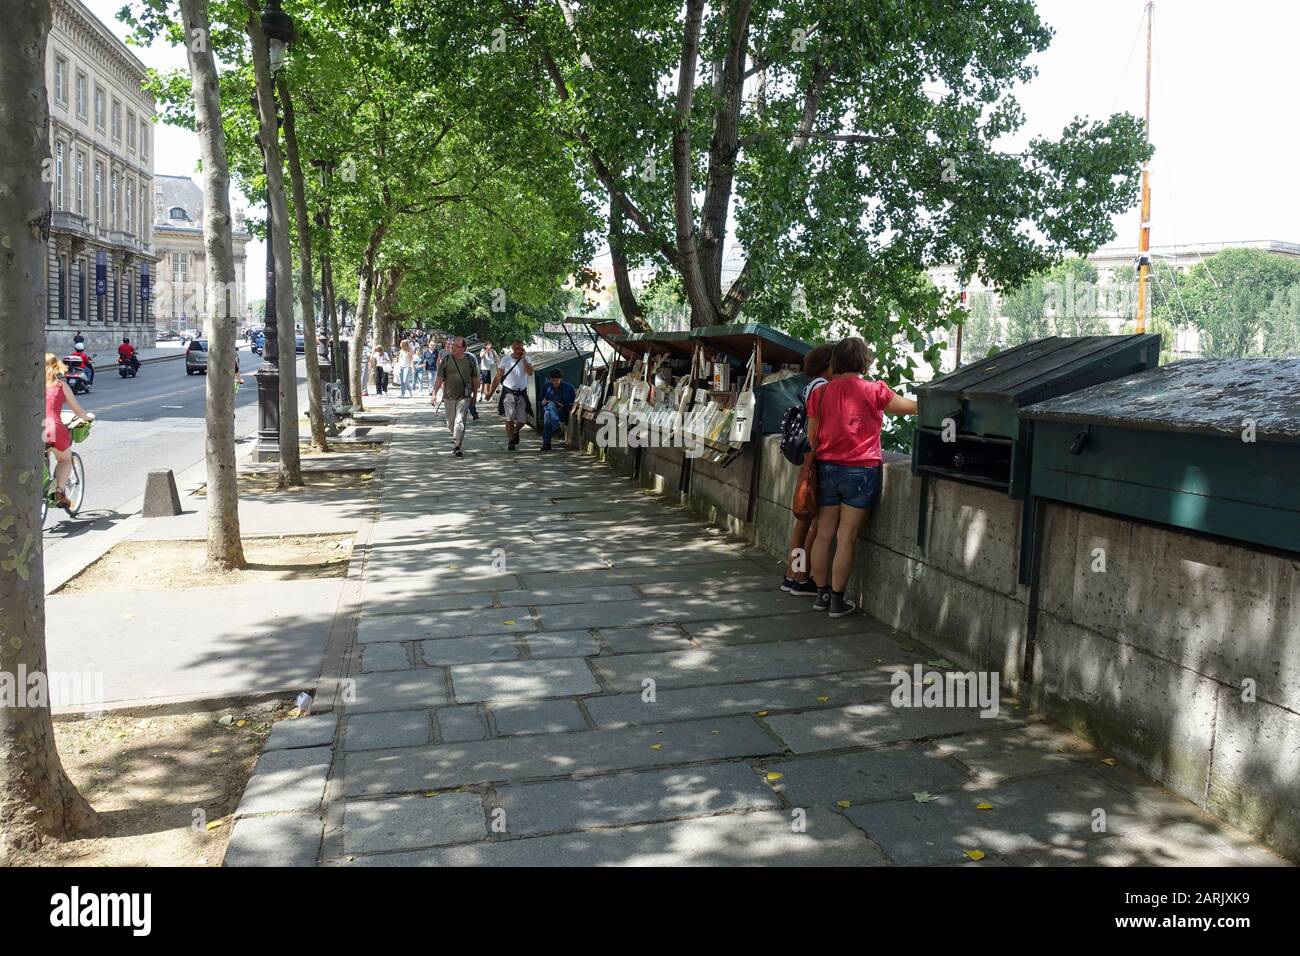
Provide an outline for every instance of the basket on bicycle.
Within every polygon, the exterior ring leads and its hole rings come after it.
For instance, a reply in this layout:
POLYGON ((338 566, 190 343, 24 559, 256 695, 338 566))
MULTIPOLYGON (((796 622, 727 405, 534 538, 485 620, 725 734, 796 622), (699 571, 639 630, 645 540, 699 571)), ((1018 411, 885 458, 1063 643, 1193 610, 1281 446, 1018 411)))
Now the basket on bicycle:
POLYGON ((79 443, 85 441, 89 434, 91 429, 91 422, 83 420, 78 422, 70 428, 72 439, 74 443, 79 443))

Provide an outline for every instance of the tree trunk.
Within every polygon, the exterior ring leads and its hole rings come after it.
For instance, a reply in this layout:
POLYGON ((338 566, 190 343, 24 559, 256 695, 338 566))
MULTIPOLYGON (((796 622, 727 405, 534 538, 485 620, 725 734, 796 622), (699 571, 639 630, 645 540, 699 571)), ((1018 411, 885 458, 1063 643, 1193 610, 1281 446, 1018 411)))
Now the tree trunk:
POLYGON ((292 295, 292 263, 289 239, 289 221, 283 174, 283 162, 278 140, 277 107, 266 36, 262 29, 256 4, 251 0, 245 0, 251 14, 245 25, 251 42, 260 124, 260 139, 266 164, 269 219, 273 235, 275 267, 279 377, 279 484, 280 488, 303 485, 300 458, 296 375, 296 350, 292 295))
POLYGON ((653 331, 645 317, 645 313, 632 288, 628 273, 628 265, 624 247, 623 210, 611 194, 609 220, 609 244, 611 260, 619 306, 632 332, 646 332, 653 331))
POLYGON ((686 11, 672 145, 674 176, 674 212, 679 270, 682 276, 684 292, 691 307, 691 325, 695 327, 716 324, 714 306, 708 297, 696 245, 693 194, 693 167, 691 149, 691 114, 699 50, 704 0, 688 0, 686 11))
POLYGON ((51 23, 50 0, 0 0, 0 16, 8 25, 0 40, 0 215, 0 459, 0 672, 13 681, 14 700, 0 698, 0 863, 13 862, 16 852, 37 848, 44 834, 62 838, 94 832, 96 815, 65 774, 56 748, 48 694, 30 693, 31 678, 50 686, 47 676, 42 535, 40 519, 44 345, 45 340, 47 244, 52 210, 48 179, 35 171, 50 173, 49 118, 45 77, 46 45, 51 23))
POLYGON ((180 9, 186 38, 203 37, 203 43, 186 43, 202 164, 204 195, 204 246, 207 264, 206 313, 211 368, 215 371, 207 376, 205 405, 207 501, 207 566, 212 569, 225 570, 245 567, 240 528, 234 426, 236 391, 220 371, 236 367, 235 317, 230 310, 236 286, 231 230, 228 168, 221 110, 219 78, 210 43, 210 22, 208 0, 180 0, 180 9))
POLYGON ((312 447, 322 452, 328 450, 322 405, 322 389, 318 355, 316 346, 315 299, 313 281, 310 227, 304 181, 295 129, 292 99, 288 85, 281 74, 278 85, 284 113, 285 150, 289 165, 297 225, 299 252, 299 295, 303 311, 304 357, 306 373, 312 447))
POLYGON ((380 222, 374 227, 363 255, 359 274, 358 295, 354 316, 354 330, 351 343, 350 372, 353 404, 356 411, 365 411, 362 396, 362 384, 366 377, 365 362, 363 352, 369 330, 372 294, 375 283, 375 262, 380 246, 388 228, 386 222, 380 222))

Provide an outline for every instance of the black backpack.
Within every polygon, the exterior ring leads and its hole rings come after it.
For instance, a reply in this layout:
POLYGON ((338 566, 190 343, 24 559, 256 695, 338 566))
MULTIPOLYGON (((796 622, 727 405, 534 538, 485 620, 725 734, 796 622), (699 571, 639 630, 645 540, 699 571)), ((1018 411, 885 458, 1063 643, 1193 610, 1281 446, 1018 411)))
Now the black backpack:
MULTIPOLYGON (((811 450, 807 437, 807 409, 804 400, 786 410, 782 420, 780 450, 784 457, 794 465, 801 466, 807 453, 811 450)), ((826 384, 826 379, 813 379, 813 388, 820 384, 826 384)), ((812 389, 807 393, 811 395, 812 389)))

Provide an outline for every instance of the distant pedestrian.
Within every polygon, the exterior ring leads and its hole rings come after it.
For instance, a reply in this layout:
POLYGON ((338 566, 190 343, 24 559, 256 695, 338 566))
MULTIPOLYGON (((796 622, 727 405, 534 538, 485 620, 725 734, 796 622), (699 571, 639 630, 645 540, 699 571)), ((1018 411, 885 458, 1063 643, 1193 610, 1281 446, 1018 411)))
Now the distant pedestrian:
MULTIPOLYGON (((796 518, 790 541, 786 571, 780 589, 789 593, 815 595, 817 590, 810 577, 810 558, 817 531, 817 518, 813 517, 809 522, 796 518)), ((832 343, 823 343, 812 348, 805 356, 803 362, 803 372, 811 379, 801 392, 801 401, 806 411, 811 392, 827 383, 826 376, 830 374, 832 343)), ((811 449, 805 440, 805 455, 811 454, 811 449)))
POLYGON ((552 436, 565 425, 576 394, 574 386, 564 381, 562 370, 554 367, 550 372, 541 397, 543 425, 541 450, 550 451, 552 436))
POLYGON ((474 356, 466 353, 464 337, 458 337, 453 340, 450 352, 445 355, 438 367, 434 382, 431 404, 437 406, 439 385, 440 386, 455 457, 463 457, 463 446, 466 416, 474 399, 480 379, 480 372, 474 356))
POLYGON ((488 399, 499 357, 491 342, 487 341, 480 355, 480 365, 482 373, 482 384, 481 393, 484 399, 488 399))
POLYGON ((503 392, 499 405, 499 411, 506 419, 505 425, 508 442, 507 449, 513 452, 517 447, 519 433, 527 419, 528 403, 527 388, 528 382, 534 371, 534 367, 528 359, 522 342, 516 339, 511 346, 511 355, 501 358, 488 398, 500 387, 503 392))
POLYGON ((386 395, 389 373, 388 369, 389 359, 382 345, 377 344, 372 354, 371 359, 373 363, 377 395, 386 395))
POLYGON ((400 389, 400 397, 414 397, 415 356, 409 340, 403 339, 400 343, 397 355, 399 383, 400 389))

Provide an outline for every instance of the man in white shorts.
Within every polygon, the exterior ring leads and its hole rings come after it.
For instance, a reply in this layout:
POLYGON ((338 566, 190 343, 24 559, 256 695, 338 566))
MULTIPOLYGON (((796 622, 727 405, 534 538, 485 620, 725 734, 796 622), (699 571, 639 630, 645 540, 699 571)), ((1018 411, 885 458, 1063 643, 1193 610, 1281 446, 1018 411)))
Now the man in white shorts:
POLYGON ((528 359, 522 342, 516 339, 511 346, 511 354, 500 359, 488 398, 490 399, 499 386, 504 390, 500 410, 506 421, 507 449, 514 452, 518 444, 518 436, 526 421, 527 407, 527 384, 534 371, 534 367, 528 359))

